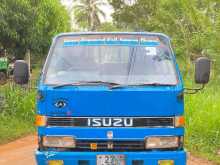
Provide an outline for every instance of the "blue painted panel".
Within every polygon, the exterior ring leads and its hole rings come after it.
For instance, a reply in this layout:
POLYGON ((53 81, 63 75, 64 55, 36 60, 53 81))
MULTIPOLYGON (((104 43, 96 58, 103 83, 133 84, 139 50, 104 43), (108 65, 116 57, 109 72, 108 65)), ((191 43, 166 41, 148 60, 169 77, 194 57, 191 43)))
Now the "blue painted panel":
POLYGON ((45 96, 44 100, 38 103, 38 113, 50 116, 168 116, 183 115, 183 100, 179 100, 177 96, 181 93, 182 90, 175 87, 134 87, 110 90, 108 87, 100 86, 87 87, 83 86, 84 87, 67 87, 56 89, 50 87, 41 89, 45 96), (67 106, 61 109, 56 108, 54 105, 57 100, 66 100, 67 106))

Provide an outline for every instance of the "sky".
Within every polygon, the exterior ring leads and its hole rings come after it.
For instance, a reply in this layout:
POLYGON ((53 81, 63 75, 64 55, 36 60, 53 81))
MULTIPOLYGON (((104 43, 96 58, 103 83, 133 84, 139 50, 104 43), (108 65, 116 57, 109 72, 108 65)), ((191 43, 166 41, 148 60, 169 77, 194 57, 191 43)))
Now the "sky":
MULTIPOLYGON (((101 18, 101 22, 108 22, 112 21, 112 19, 111 15, 113 12, 113 10, 111 6, 109 5, 105 6, 102 6, 101 8, 106 14, 106 18, 101 18)), ((61 0, 61 3, 67 7, 67 9, 71 9, 74 4, 74 2, 73 4, 74 0, 61 0)), ((108 1, 104 0, 102 0, 106 2, 108 1)))

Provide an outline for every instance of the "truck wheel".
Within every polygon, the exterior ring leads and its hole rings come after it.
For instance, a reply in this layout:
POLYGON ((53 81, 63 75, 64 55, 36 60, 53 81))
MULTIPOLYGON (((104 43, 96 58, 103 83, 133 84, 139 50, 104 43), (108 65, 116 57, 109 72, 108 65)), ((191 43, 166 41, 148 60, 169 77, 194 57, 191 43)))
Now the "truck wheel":
POLYGON ((6 84, 7 81, 7 77, 5 73, 4 72, 0 72, 0 85, 2 85, 6 84))

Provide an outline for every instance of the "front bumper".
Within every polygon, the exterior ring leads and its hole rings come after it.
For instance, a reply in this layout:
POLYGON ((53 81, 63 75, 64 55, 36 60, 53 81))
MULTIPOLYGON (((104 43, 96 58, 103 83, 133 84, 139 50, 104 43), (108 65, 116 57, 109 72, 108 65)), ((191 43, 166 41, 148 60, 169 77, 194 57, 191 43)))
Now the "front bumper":
POLYGON ((64 161, 64 165, 80 165, 80 163, 78 162, 86 161, 89 163, 85 165, 96 165, 96 155, 101 154, 124 154, 126 158, 126 165, 133 165, 135 164, 132 164, 133 160, 140 160, 144 162, 143 165, 158 165, 158 160, 174 160, 174 165, 186 165, 186 153, 183 151, 164 151, 158 152, 160 151, 146 152, 64 152, 44 151, 45 152, 36 151, 36 160, 38 165, 47 165, 49 160, 62 160, 64 161))

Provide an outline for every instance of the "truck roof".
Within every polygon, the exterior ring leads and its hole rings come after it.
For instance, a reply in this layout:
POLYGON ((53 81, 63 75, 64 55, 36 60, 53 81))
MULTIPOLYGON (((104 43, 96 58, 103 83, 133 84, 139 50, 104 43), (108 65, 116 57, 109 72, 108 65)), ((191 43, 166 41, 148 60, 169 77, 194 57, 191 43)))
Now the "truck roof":
POLYGON ((167 45, 171 44, 170 43, 170 38, 166 35, 162 33, 146 32, 70 32, 68 33, 61 33, 55 36, 54 39, 55 40, 61 37, 70 37, 70 36, 74 37, 78 37, 89 36, 87 37, 96 36, 125 36, 129 36, 144 37, 157 38, 162 41, 167 45))

